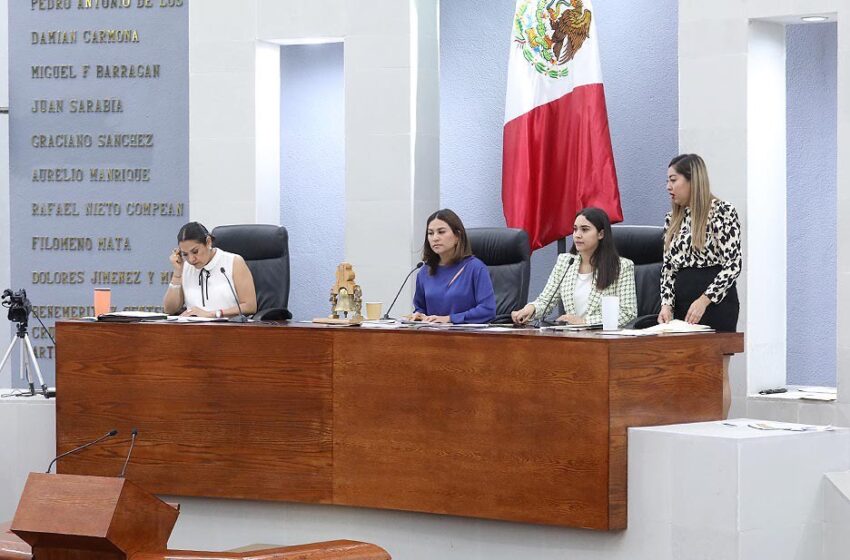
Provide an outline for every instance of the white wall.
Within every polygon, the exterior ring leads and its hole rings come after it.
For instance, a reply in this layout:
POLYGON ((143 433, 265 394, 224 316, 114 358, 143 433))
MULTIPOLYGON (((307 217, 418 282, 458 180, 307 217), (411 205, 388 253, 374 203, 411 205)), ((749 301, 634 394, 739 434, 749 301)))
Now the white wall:
POLYGON ((55 399, 47 400, 39 397, 28 399, 12 397, 0 398, 0 477, 0 523, 10 521, 14 515, 29 472, 44 472, 56 452, 55 419, 55 399))
POLYGON ((390 301, 405 273, 416 260, 424 229, 420 223, 439 204, 438 167, 438 79, 437 0, 336 0, 324 3, 319 14, 312 4, 296 0, 253 0, 242 2, 238 11, 225 2, 190 2, 190 210, 192 218, 213 225, 275 219, 280 215, 279 167, 264 169, 264 155, 272 144, 279 155, 279 139, 272 138, 274 131, 259 124, 277 117, 266 113, 267 95, 258 89, 276 83, 270 72, 279 72, 279 65, 263 63, 272 57, 258 42, 294 43, 319 38, 343 38, 345 42, 346 196, 346 225, 345 258, 354 264, 358 282, 372 300, 390 301))
MULTIPOLYGON (((439 115, 437 9, 437 0, 391 0, 369 1, 351 2, 345 43, 346 187, 346 259, 354 264, 364 291, 370 293, 369 299, 385 302, 385 310, 393 297, 402 278, 419 258, 424 232, 424 219, 439 205, 438 136, 439 115), (394 30, 389 38, 385 35, 387 28, 394 30)), ((412 295, 409 286, 399 299, 411 301, 412 295)))
MULTIPOLYGON (((9 209, 10 199, 9 176, 9 115, 0 115, 0 291, 11 286, 10 271, 11 267, 10 254, 10 222, 9 209)), ((8 72, 9 68, 8 47, 8 0, 0 0, 0 106, 9 107, 9 93, 8 72)), ((10 380, 11 362, 0 373, 0 387, 10 387, 10 380)), ((3 348, 0 352, 5 352, 7 338, 6 333, 12 333, 11 329, 0 328, 0 344, 3 348)))
MULTIPOLYGON (((747 19, 725 13, 724 9, 733 12, 733 6, 741 7, 744 1, 723 4, 723 9, 710 10, 706 3, 693 0, 680 0, 679 9, 679 153, 699 153, 707 163, 713 191, 720 197, 733 203, 737 209, 745 232, 747 225, 747 205, 746 190, 747 168, 746 124, 747 114, 746 84, 747 74, 747 19)), ((730 375, 733 393, 731 416, 741 415, 745 405, 747 372, 746 357, 736 356, 731 360, 730 375)), ((745 259, 737 286, 742 304, 739 319, 739 328, 747 328, 748 264, 745 259)), ((748 240, 744 236, 743 247, 745 256, 749 249, 748 240)))
POLYGON ((255 151, 256 171, 256 190, 255 219, 256 223, 266 223, 277 224, 280 218, 280 177, 281 173, 280 156, 281 131, 280 108, 280 47, 275 44, 259 40, 256 46, 255 105, 256 147, 255 151))
POLYGON ((747 285, 760 287, 747 291, 745 331, 747 335, 747 351, 745 355, 748 375, 747 391, 751 394, 763 389, 785 386, 786 382, 786 286, 787 282, 786 217, 786 112, 785 29, 783 24, 764 21, 750 21, 749 28, 746 93, 747 103, 746 142, 747 174, 746 193, 748 208, 756 210, 747 214, 745 232, 746 239, 747 285))
MULTIPOLYGON (((748 91, 748 78, 755 78, 754 64, 765 63, 758 51, 749 52, 750 29, 763 40, 772 35, 771 24, 799 22, 802 15, 829 14, 838 20, 838 69, 837 216, 845 216, 850 208, 850 35, 847 30, 850 19, 850 5, 844 0, 777 2, 770 0, 739 0, 708 3, 701 0, 681 0, 679 12, 680 151, 694 151, 722 164, 710 168, 717 194, 737 205, 745 232, 744 249, 747 258, 739 285, 742 301, 741 322, 747 334, 746 359, 732 359, 733 415, 847 425, 850 419, 850 256, 850 223, 840 219, 838 226, 838 333, 838 405, 747 399, 746 378, 751 380, 751 390, 763 384, 785 384, 784 359, 771 356, 780 337, 784 337, 784 321, 772 321, 778 315, 784 315, 784 293, 773 304, 779 308, 767 311, 768 322, 755 315, 764 311, 776 286, 785 276, 785 250, 771 254, 775 247, 754 227, 784 230, 785 213, 781 202, 764 199, 774 192, 784 200, 784 162, 753 156, 759 139, 750 128, 758 111, 776 107, 775 100, 754 97, 764 84, 751 82, 754 90, 748 91), (756 103, 747 110, 748 92, 756 103), (766 22, 752 26, 751 19, 766 22)), ((776 153, 779 138, 760 139, 772 146, 766 153, 776 153)), ((784 79, 772 72, 770 80, 784 84, 784 79)), ((784 137, 784 127, 776 134, 784 137)))
POLYGON ((189 73, 190 187, 189 191, 190 217, 211 227, 231 223, 253 223, 256 215, 256 153, 255 86, 257 11, 256 0, 240 2, 240 9, 236 10, 224 2, 189 2, 189 73))

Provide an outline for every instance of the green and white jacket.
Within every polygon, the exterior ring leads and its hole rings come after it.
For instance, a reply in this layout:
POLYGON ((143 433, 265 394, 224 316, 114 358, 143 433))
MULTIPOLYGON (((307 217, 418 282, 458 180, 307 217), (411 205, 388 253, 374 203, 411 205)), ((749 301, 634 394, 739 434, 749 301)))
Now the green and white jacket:
MULTIPOLYGON (((564 253, 559 255, 545 287, 533 304, 535 308, 535 319, 545 318, 558 303, 562 302, 566 314, 575 314, 574 293, 581 261, 581 254, 564 253), (571 256, 575 259, 561 284, 559 292, 554 298, 552 296, 568 265, 571 256), (548 308, 544 308, 551 297, 551 303, 548 308)), ((618 279, 602 291, 597 290, 595 273, 584 320, 589 324, 601 323, 601 296, 619 296, 619 315, 618 324, 622 326, 635 318, 637 314, 637 307, 633 261, 620 257, 620 274, 618 279)))

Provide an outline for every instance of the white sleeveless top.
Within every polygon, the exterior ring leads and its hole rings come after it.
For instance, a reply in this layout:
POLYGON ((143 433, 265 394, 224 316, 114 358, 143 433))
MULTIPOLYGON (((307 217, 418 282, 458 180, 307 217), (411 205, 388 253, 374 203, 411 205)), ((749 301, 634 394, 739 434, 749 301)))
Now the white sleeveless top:
POLYGON ((574 297, 575 311, 577 316, 584 317, 586 313, 593 282, 593 272, 588 273, 578 273, 574 291, 574 297))
POLYGON ((216 248, 214 255, 208 264, 202 269, 197 269, 185 261, 183 266, 182 285, 184 297, 184 303, 186 307, 202 308, 208 311, 215 311, 236 306, 236 301, 226 279, 220 269, 224 268, 228 278, 233 284, 233 262, 236 255, 216 248))

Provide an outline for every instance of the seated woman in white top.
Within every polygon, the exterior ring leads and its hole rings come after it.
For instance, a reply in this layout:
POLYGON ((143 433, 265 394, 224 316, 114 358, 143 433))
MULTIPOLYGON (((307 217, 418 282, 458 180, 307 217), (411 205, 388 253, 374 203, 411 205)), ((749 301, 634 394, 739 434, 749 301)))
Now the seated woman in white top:
POLYGON ((240 310, 228 281, 232 282, 243 315, 251 315, 258 309, 253 278, 244 260, 241 256, 212 247, 213 238, 205 227, 196 221, 183 225, 178 234, 178 248, 173 250, 170 257, 173 273, 162 305, 166 313, 187 316, 218 318, 238 315, 240 310))
POLYGON ((609 217, 604 211, 598 208, 591 207, 581 210, 576 216, 573 233, 573 246, 569 252, 560 255, 544 289, 535 301, 512 313, 513 322, 523 325, 532 319, 544 319, 558 302, 562 300, 565 313, 556 320, 570 324, 592 324, 601 323, 601 297, 610 295, 619 297, 619 311, 618 324, 622 326, 635 318, 637 311, 633 262, 618 255, 614 242, 609 217))

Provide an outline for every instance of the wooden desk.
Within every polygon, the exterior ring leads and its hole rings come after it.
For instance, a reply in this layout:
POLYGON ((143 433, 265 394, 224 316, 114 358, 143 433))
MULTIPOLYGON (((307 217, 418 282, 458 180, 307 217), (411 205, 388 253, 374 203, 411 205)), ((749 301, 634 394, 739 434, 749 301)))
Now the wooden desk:
POLYGON ((719 419, 722 406, 722 354, 743 351, 743 334, 674 335, 636 339, 585 334, 568 335, 520 330, 510 333, 385 330, 294 325, 168 324, 118 324, 57 322, 57 452, 65 451, 117 427, 120 436, 59 462, 59 473, 118 475, 132 427, 140 433, 127 478, 158 494, 324 503, 416 511, 606 530, 626 527, 626 427, 719 419))

